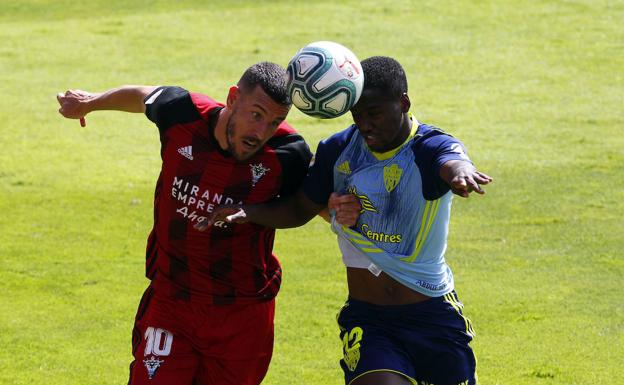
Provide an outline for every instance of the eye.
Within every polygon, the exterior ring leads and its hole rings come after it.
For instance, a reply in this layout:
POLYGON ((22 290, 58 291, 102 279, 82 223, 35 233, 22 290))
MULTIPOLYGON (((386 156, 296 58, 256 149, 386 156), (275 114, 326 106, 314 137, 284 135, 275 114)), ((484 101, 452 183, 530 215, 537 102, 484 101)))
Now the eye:
POLYGON ((251 114, 253 120, 257 121, 261 119, 262 118, 261 114, 255 111, 252 111, 251 114))
POLYGON ((381 111, 374 109, 376 110, 369 110, 368 115, 371 117, 375 117, 379 116, 380 112, 381 111))

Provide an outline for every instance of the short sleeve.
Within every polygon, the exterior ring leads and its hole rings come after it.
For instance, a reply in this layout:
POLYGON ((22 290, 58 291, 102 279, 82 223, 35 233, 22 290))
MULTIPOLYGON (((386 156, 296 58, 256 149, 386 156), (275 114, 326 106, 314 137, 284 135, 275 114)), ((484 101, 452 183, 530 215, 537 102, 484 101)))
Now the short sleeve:
POLYGON ((308 167, 312 157, 312 154, 307 144, 301 136, 297 134, 292 134, 276 138, 271 140, 270 146, 274 148, 282 168, 282 173, 281 178, 282 182, 279 193, 280 197, 292 195, 299 190, 304 179, 307 173, 308 167))
POLYGON ((331 136, 318 144, 316 153, 313 159, 307 175, 303 183, 303 191, 310 200, 318 204, 327 204, 329 197, 334 190, 334 167, 337 160, 352 138, 357 131, 356 127, 353 125, 346 129, 331 136))
POLYGON ((429 129, 425 129, 419 128, 426 133, 415 141, 412 148, 414 152, 415 160, 422 177, 423 193, 426 200, 434 200, 440 197, 451 189, 440 176, 440 169, 443 164, 451 160, 458 160, 472 162, 467 155, 464 145, 457 139, 437 129, 429 129))
POLYGON ((189 92, 183 88, 177 87, 159 87, 144 98, 144 102, 146 107, 146 116, 157 125, 161 133, 165 131, 173 125, 191 122, 201 118, 189 92))

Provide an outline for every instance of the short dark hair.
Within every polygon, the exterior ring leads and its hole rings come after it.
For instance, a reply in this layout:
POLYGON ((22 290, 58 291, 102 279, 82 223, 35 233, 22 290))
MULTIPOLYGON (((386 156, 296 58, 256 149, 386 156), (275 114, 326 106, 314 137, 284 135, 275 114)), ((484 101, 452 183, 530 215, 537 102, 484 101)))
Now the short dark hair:
POLYGON ((374 56, 361 61, 364 75, 364 89, 376 89, 384 91, 393 97, 399 97, 408 91, 407 81, 405 72, 399 62, 392 58, 383 56, 374 56))
POLYGON ((245 91, 251 91, 258 85, 276 102, 283 105, 291 105, 290 97, 287 91, 287 74, 286 70, 277 64, 269 62, 260 62, 253 65, 246 70, 238 82, 238 86, 245 91))

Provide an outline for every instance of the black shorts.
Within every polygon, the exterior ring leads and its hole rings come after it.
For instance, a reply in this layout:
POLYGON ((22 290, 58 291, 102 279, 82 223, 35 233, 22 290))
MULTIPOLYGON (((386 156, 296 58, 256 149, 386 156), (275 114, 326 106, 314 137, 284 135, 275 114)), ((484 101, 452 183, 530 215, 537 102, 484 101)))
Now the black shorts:
POLYGON ((340 362, 345 376, 345 384, 349 384, 357 378, 370 372, 387 371, 398 373, 403 375, 415 384, 440 385, 476 385, 476 359, 469 344, 475 334, 470 321, 461 314, 463 306, 459 301, 455 292, 415 304, 388 306, 379 306, 349 298, 339 314, 338 319, 344 355, 340 362))

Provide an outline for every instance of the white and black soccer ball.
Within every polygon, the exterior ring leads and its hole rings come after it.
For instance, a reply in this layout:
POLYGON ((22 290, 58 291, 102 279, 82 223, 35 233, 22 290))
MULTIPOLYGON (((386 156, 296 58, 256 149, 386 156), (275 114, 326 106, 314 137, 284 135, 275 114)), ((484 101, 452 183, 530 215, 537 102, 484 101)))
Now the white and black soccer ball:
POLYGON ((335 118, 349 111, 352 106, 357 102, 362 92, 364 80, 361 64, 356 56, 347 48, 337 43, 328 41, 319 41, 308 44, 297 52, 288 64, 288 90, 294 105, 305 114, 318 118, 335 118))

